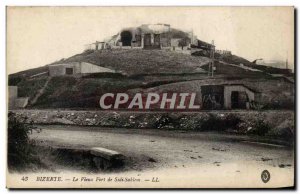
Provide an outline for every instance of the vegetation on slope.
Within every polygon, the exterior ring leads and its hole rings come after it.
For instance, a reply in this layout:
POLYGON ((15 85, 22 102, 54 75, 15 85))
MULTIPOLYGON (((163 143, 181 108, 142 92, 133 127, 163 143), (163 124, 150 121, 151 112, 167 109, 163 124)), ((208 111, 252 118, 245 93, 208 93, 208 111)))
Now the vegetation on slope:
MULTIPOLYGON (((190 80, 203 79, 207 79, 207 74, 204 70, 208 70, 208 65, 209 59, 205 56, 195 56, 164 50, 115 49, 117 50, 87 51, 82 53, 60 61, 55 63, 68 62, 88 62, 105 67, 117 70, 120 73, 98 73, 92 74, 82 77, 74 77, 64 76, 52 78, 44 92, 33 107, 40 108, 93 108, 98 107, 100 96, 108 92, 125 92, 132 89, 143 89, 153 87, 159 87, 165 84, 190 80)), ((32 75, 43 72, 47 70, 47 66, 17 73, 9 76, 9 85, 18 85, 19 97, 28 97, 33 98, 46 82, 47 76, 30 78, 32 75)), ((216 69, 215 74, 215 78, 224 79, 242 79, 246 78, 255 79, 276 79, 271 77, 267 73, 247 70, 236 66, 223 64, 217 61, 215 63, 216 69)), ((241 60, 246 67, 247 60, 232 56, 230 63, 239 65, 241 60)))
POLYGON ((51 79, 44 93, 38 100, 35 105, 35 107, 44 108, 50 108, 48 107, 57 108, 89 108, 95 108, 99 106, 99 101, 100 97, 105 93, 112 92, 110 93, 119 92, 124 92, 129 89, 138 87, 142 85, 141 81, 131 79, 123 78, 97 78, 99 79, 91 78, 80 78, 60 76, 55 78, 51 79))
POLYGON ((163 50, 152 50, 130 49, 119 49, 115 50, 91 51, 87 51, 64 60, 64 62, 87 62, 119 71, 129 75, 140 74, 175 73, 191 73, 196 72, 199 67, 209 62, 209 59, 205 57, 199 57, 188 55, 186 54, 163 50))

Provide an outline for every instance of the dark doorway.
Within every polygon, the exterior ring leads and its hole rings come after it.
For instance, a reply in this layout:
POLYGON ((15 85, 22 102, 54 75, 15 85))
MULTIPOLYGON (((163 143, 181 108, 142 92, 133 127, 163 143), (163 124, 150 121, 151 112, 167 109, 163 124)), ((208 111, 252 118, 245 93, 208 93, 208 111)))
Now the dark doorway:
POLYGON ((73 68, 66 68, 66 74, 69 75, 73 75, 73 68))
POLYGON ((144 47, 151 47, 151 34, 145 34, 144 37, 144 47))
POLYGON ((231 103, 232 109, 236 109, 239 108, 239 92, 237 91, 233 91, 231 95, 231 103))
POLYGON ((160 34, 154 34, 154 44, 156 47, 160 47, 160 34))
POLYGON ((129 31, 123 31, 121 34, 121 38, 122 46, 131 46, 132 36, 131 32, 129 31))
POLYGON ((232 109, 245 109, 246 107, 247 102, 249 102, 249 99, 247 93, 243 91, 233 91, 231 95, 231 105, 232 109))
POLYGON ((141 35, 136 35, 135 39, 136 43, 136 44, 139 48, 141 45, 141 35))

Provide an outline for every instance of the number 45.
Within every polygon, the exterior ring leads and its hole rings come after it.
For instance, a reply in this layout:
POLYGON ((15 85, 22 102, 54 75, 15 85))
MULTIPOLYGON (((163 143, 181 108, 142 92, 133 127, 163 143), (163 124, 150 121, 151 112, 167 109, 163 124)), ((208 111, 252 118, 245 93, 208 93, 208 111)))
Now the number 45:
POLYGON ((24 176, 20 179, 23 181, 28 181, 28 177, 26 175, 24 178, 24 176))

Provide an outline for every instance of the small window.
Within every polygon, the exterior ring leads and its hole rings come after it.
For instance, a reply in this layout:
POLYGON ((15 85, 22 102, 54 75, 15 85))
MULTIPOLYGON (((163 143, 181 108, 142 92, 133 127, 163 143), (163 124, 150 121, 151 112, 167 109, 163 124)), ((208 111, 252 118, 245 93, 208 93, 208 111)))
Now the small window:
POLYGON ((72 75, 73 73, 73 68, 66 68, 66 74, 68 75, 72 75))

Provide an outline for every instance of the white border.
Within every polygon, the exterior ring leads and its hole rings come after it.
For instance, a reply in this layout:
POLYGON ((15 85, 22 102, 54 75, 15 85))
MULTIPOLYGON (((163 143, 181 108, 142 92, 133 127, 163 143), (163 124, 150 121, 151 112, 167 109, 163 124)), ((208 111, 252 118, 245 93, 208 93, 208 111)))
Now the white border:
MULTIPOLYGON (((0 59, 1 63, 0 67, 1 69, 0 84, 2 92, 0 92, 0 100, 2 104, 0 113, 1 135, 1 151, 0 151, 2 160, 0 168, 0 187, 1 193, 5 193, 10 192, 5 188, 6 157, 6 117, 7 119, 6 110, 6 60, 5 56, 6 28, 6 20, 5 16, 6 12, 6 6, 184 6, 182 5, 189 6, 294 6, 299 9, 300 5, 300 1, 294 0, 280 0, 274 1, 264 0, 266 1, 258 0, 249 0, 245 1, 233 0, 208 0, 204 1, 182 0, 153 0, 144 2, 140 0, 129 0, 125 1, 119 0, 105 0, 101 1, 85 0, 74 0, 70 1, 64 0, 53 0, 49 1, 35 0, 0 0, 1 9, 0 14, 1 14, 0 18, 1 26, 0 25, 1 32, 0 59)), ((75 191, 48 191, 48 193, 72 193, 75 191)), ((299 140, 299 125, 296 130, 297 130, 297 140, 299 140)), ((297 91, 299 91, 299 84, 297 81, 297 91)), ((297 115, 298 122, 300 119, 299 112, 297 115)), ((76 193, 82 193, 87 191, 76 191, 76 193)), ((100 191, 102 193, 106 193, 110 191, 100 191)), ((299 149, 297 149, 297 157, 299 154, 299 149)), ((297 26, 299 26, 299 20, 297 20, 297 26)), ((299 102, 296 109, 299 110, 299 102)), ((109 193, 115 193, 119 191, 113 191, 109 193)), ((161 193, 164 191, 155 191, 161 193)), ((295 55, 298 56, 298 51, 295 55)), ((299 96, 298 95, 297 101, 299 100, 299 96)), ((296 168, 298 170, 298 164, 296 168)), ((37 191, 39 193, 43 191, 37 191)), ((131 190, 126 192, 132 192, 131 190)), ((181 192, 187 192, 186 190, 181 192)))

